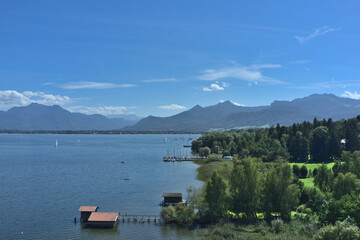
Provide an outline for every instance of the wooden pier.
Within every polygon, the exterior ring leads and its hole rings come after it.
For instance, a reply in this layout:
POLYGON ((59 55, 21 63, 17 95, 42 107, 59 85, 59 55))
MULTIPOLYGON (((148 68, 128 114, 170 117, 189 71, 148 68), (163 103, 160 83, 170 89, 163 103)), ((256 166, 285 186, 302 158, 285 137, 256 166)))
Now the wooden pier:
POLYGON ((165 156, 164 158, 163 156, 163 161, 166 162, 176 162, 189 161, 193 161, 201 159, 203 159, 203 157, 194 156, 188 157, 173 157, 165 156))
POLYGON ((121 222, 126 223, 124 222, 143 223, 147 222, 150 223, 162 223, 161 217, 158 215, 130 215, 124 214, 126 215, 119 214, 119 216, 118 221, 121 222))

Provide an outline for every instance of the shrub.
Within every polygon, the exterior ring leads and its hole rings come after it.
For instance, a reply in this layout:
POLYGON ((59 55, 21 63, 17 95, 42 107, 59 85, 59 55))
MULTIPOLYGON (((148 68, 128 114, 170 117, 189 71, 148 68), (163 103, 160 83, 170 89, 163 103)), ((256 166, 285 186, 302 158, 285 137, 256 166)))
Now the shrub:
POLYGON ((162 218, 163 218, 166 223, 171 223, 175 222, 180 223, 191 223, 193 220, 195 214, 194 213, 193 209, 189 207, 184 204, 181 203, 176 205, 176 207, 172 206, 168 206, 163 208, 160 213, 162 218))
POLYGON ((319 169, 315 168, 312 173, 313 176, 315 177, 317 175, 318 171, 318 170, 319 169))
POLYGON ((314 236, 314 240, 337 240, 338 234, 335 227, 332 225, 327 225, 323 227, 319 230, 319 232, 314 236))
POLYGON ((207 163, 214 162, 221 162, 222 160, 222 158, 218 156, 209 156, 206 161, 207 163))
POLYGON ((342 228, 339 235, 339 240, 356 240, 360 238, 360 234, 359 229, 357 226, 350 226, 348 227, 342 228))
POLYGON ((175 207, 171 206, 166 206, 168 207, 164 207, 161 211, 160 213, 161 217, 165 220, 164 221, 169 223, 171 222, 174 222, 176 217, 175 215, 176 215, 175 211, 175 207))
POLYGON ((340 222, 341 221, 337 221, 335 225, 327 225, 321 228, 314 238, 316 240, 356 240, 360 238, 360 232, 359 228, 355 224, 354 220, 349 217, 347 217, 344 221, 340 222))
POLYGON ((306 178, 308 174, 308 171, 306 166, 304 164, 300 169, 300 178, 306 178))
POLYGON ((271 227, 273 232, 277 233, 281 232, 282 228, 283 228, 284 222, 280 219, 274 219, 276 220, 272 220, 271 223, 271 227))
POLYGON ((293 167, 293 172, 295 176, 299 177, 300 175, 300 169, 298 165, 294 164, 293 167))

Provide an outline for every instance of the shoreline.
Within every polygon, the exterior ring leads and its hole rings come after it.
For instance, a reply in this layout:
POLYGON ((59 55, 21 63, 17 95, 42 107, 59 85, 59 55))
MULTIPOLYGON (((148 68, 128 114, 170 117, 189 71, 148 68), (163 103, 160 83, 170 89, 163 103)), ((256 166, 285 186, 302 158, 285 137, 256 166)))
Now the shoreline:
POLYGON ((0 130, 0 134, 70 134, 68 135, 75 134, 100 134, 107 135, 138 134, 170 134, 202 134, 205 132, 201 131, 148 131, 132 131, 110 130, 81 130, 77 131, 73 130, 63 130, 55 131, 57 130, 52 131, 42 130, 0 130))

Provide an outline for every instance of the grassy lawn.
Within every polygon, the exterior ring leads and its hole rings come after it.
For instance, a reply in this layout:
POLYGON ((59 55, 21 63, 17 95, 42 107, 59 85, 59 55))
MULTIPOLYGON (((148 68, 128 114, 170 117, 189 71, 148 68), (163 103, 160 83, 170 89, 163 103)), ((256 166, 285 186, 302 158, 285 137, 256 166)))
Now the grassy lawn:
MULTIPOLYGON (((306 164, 302 163, 290 163, 291 166, 296 165, 298 165, 300 169, 304 164, 307 168, 309 172, 309 170, 313 171, 316 168, 318 168, 323 164, 319 163, 304 163, 306 164)), ((326 164, 327 167, 331 169, 334 166, 334 162, 326 164)))
MULTIPOLYGON (((300 169, 304 164, 307 168, 309 172, 311 170, 313 172, 315 168, 319 168, 322 164, 318 163, 290 163, 291 167, 294 165, 298 165, 300 169)), ((308 178, 300 179, 304 184, 305 187, 315 187, 314 182, 314 178, 312 177, 313 178, 308 178)), ((326 166, 331 169, 332 169, 333 165, 334 167, 334 162, 326 164, 326 166)))
POLYGON ((315 187, 314 182, 314 178, 312 177, 313 178, 308 178, 300 179, 301 182, 303 182, 305 187, 315 187))

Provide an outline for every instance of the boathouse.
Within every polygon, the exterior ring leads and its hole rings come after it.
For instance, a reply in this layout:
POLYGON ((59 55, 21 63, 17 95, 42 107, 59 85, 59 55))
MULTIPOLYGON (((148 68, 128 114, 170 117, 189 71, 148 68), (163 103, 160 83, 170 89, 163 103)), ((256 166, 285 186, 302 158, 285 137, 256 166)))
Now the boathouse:
POLYGON ((98 208, 97 206, 81 206, 78 211, 81 213, 80 221, 83 222, 88 222, 88 220, 92 212, 95 212, 99 209, 98 208))
POLYGON ((117 212, 92 212, 88 220, 89 223, 92 227, 109 228, 113 227, 115 224, 117 222, 119 213, 117 212))
POLYGON ((163 204, 175 204, 179 203, 183 201, 182 198, 182 193, 163 193, 163 195, 164 199, 163 204))

